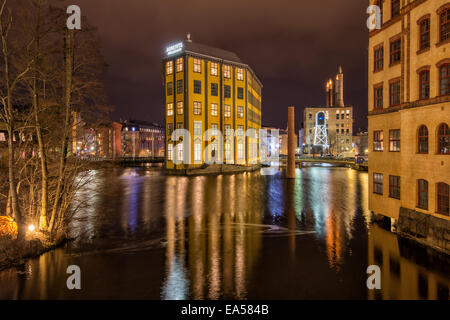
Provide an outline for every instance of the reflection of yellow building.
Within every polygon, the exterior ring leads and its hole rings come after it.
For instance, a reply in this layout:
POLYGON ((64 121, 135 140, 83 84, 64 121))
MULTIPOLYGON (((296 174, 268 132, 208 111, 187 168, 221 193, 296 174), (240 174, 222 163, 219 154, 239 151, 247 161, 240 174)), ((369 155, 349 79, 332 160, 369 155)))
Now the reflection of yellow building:
MULTIPOLYGON (((369 234, 368 251, 368 265, 378 265, 381 270, 381 290, 368 290, 368 295, 369 299, 440 299, 449 300, 450 285, 447 274, 444 271, 432 270, 436 268, 436 262, 425 254, 421 257, 424 263, 422 267, 408 258, 409 250, 408 243, 400 243, 398 236, 374 224, 369 234)), ((443 261, 444 269, 448 268, 447 262, 443 261)), ((413 250, 417 252, 416 245, 413 250)))
POLYGON ((191 42, 188 34, 188 39, 166 48, 166 55, 163 60, 164 72, 166 136, 166 169, 182 169, 198 167, 207 161, 219 163, 247 165, 258 161, 258 135, 261 124, 261 93, 262 85, 250 67, 242 62, 234 53, 191 42), (190 132, 190 139, 186 140, 181 136, 171 137, 175 129, 184 129, 190 132), (251 128, 257 130, 255 135, 246 136, 246 131, 251 128), (210 133, 205 137, 206 130, 210 133), (175 166, 174 161, 180 161, 175 166))
MULTIPOLYGON (((369 2, 382 7, 382 22, 381 29, 371 31, 369 37, 369 88, 368 92, 369 158, 369 207, 374 213, 396 219, 401 218, 400 212, 410 214, 418 221, 430 220, 437 224, 449 224, 450 148, 450 17, 450 4, 448 0, 401 1, 397 0, 389 1, 374 0, 369 2)), ((439 240, 435 244, 448 249, 449 243, 445 244, 439 240)), ((431 238, 428 233, 421 236, 431 238)))

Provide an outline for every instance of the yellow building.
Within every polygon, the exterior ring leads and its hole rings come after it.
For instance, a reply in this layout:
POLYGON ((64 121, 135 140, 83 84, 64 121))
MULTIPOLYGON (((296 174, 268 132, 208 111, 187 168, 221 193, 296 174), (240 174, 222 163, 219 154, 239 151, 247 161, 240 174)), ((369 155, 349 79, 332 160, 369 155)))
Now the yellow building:
POLYGON ((419 234, 437 245, 450 248, 448 239, 438 243, 434 241, 436 236, 448 237, 449 225, 450 143, 450 2, 446 0, 376 0, 369 3, 381 7, 381 28, 372 30, 369 35, 369 78, 368 82, 369 156, 369 207, 371 211, 389 218, 402 220, 402 214, 407 216, 414 221, 427 221, 428 225, 419 234), (440 224, 446 231, 438 235, 429 233, 433 225, 440 224))
POLYGON ((186 40, 166 47, 166 55, 163 60, 166 133, 166 169, 186 169, 202 167, 206 163, 249 165, 259 163, 258 146, 258 136, 261 125, 261 94, 262 84, 248 65, 243 63, 234 53, 192 42, 189 34, 186 40))

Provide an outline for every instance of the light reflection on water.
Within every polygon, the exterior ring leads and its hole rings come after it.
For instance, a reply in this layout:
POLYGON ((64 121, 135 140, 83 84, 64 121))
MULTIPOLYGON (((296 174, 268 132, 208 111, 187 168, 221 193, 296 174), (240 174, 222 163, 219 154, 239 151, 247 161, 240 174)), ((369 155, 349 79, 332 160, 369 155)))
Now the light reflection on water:
POLYGON ((81 235, 78 239, 65 247, 28 261, 24 267, 0 272, 0 298, 81 299, 277 299, 350 298, 354 299, 443 298, 449 287, 448 259, 400 239, 395 235, 371 224, 367 203, 367 174, 344 168, 310 167, 296 170, 297 180, 286 180, 280 172, 273 176, 264 176, 257 172, 232 175, 185 177, 164 176, 161 170, 149 169, 116 169, 91 173, 92 181, 79 193, 76 203, 84 205, 72 226, 72 233, 81 235), (366 289, 366 267, 379 262, 383 271, 382 290, 377 293, 366 289), (82 292, 65 290, 66 269, 69 264, 78 264, 82 271, 82 292), (408 280, 414 279, 414 286, 408 280))

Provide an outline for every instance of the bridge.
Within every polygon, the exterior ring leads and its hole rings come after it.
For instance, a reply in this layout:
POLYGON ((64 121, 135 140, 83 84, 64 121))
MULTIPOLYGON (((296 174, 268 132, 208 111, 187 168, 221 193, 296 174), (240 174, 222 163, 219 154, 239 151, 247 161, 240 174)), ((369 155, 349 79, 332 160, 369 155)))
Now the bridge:
MULTIPOLYGON (((368 163, 366 162, 360 163, 356 163, 355 160, 346 159, 326 158, 306 158, 296 157, 295 161, 297 166, 302 167, 304 163, 316 163, 318 164, 323 163, 330 164, 335 166, 350 167, 357 170, 362 171, 368 171, 368 163)), ((279 163, 283 166, 287 166, 287 158, 281 158, 279 163)))
POLYGON ((122 165, 140 165, 145 164, 160 163, 164 163, 164 157, 125 157, 107 158, 97 157, 93 156, 91 157, 83 157, 82 159, 86 161, 95 162, 110 162, 122 165))

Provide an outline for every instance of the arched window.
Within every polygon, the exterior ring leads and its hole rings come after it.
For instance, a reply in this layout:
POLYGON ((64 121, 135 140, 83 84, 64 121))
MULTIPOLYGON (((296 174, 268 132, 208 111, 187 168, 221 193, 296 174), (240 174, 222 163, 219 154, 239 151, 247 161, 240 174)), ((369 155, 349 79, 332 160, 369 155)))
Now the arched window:
POLYGON ((426 126, 424 125, 423 125, 419 127, 418 134, 418 153, 428 154, 428 130, 426 126))
POLYGON ((444 123, 439 126, 438 131, 438 146, 437 150, 439 154, 450 154, 450 131, 449 126, 445 123, 444 123))
POLYGON ((438 183, 437 186, 437 212, 445 215, 449 215, 449 185, 445 183, 438 183))
POLYGON ((440 42, 444 41, 450 38, 450 7, 446 9, 442 10, 440 14, 440 42))
POLYGON ((446 63, 448 64, 443 64, 439 69, 439 75, 440 91, 440 95, 446 95, 450 94, 450 64, 446 63))
POLYGON ((420 208, 424 209, 428 209, 428 183, 426 180, 420 179, 418 181, 418 202, 417 206, 420 208))

